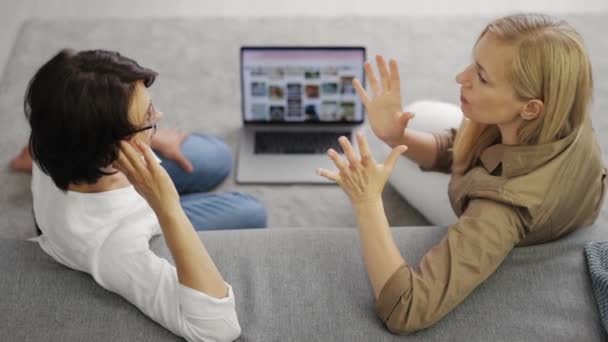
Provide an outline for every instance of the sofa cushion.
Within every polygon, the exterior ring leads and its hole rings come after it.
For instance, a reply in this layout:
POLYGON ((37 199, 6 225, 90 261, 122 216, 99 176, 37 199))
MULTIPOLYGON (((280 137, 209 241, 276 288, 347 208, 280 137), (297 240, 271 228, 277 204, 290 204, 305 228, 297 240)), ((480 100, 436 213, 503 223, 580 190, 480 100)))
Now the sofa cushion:
MULTIPOLYGON (((355 229, 280 229, 201 232, 201 237, 225 278, 234 288, 244 341, 296 341, 313 340, 336 341, 432 341, 455 340, 480 341, 526 340, 535 341, 600 341, 605 339, 584 259, 583 246, 585 242, 608 237, 606 227, 595 227, 581 230, 559 241, 542 245, 515 249, 498 270, 456 309, 431 328, 407 337, 398 337, 389 333, 375 315, 371 289, 364 271, 357 234, 355 229)), ((166 341, 176 337, 145 316, 124 300, 96 285, 90 276, 60 266, 42 252, 36 244, 24 241, 0 240, 0 312, 7 313, 0 321, 0 334, 11 340, 104 341, 117 340, 166 341)), ((405 258, 411 263, 416 263, 427 249, 439 241, 445 232, 445 227, 404 227, 393 229, 396 240, 405 258)), ((162 238, 157 236, 150 244, 160 256, 171 258, 162 238)))
POLYGON ((589 271, 594 292, 600 315, 604 328, 608 333, 608 241, 595 241, 585 244, 585 254, 587 259, 589 271))

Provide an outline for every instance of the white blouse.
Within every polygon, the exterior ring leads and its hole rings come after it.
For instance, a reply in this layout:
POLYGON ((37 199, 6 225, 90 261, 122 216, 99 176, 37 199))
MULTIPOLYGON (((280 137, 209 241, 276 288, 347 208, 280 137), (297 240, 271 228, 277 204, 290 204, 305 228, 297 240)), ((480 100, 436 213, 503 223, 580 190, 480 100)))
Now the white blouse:
POLYGON ((32 182, 32 189, 35 217, 42 234, 38 240, 40 247, 58 262, 70 268, 90 274, 102 287, 123 297, 152 319, 175 334, 183 337, 189 341, 231 341, 239 337, 241 330, 235 309, 235 298, 231 287, 228 283, 228 297, 217 299, 178 283, 176 268, 166 260, 157 256, 149 248, 149 241, 152 236, 162 233, 156 215, 143 198, 135 190, 133 186, 100 193, 62 192, 34 162, 32 182))

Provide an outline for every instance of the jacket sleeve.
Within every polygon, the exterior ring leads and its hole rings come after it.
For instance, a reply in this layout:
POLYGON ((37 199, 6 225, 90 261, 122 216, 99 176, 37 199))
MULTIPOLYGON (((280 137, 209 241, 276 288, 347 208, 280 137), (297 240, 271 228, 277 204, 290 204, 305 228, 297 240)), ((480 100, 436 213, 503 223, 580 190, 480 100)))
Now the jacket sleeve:
POLYGON ((377 313, 390 331, 397 334, 408 334, 428 327, 437 322, 460 303, 478 286, 494 272, 514 247, 523 237, 524 232, 521 219, 515 209, 490 200, 478 199, 471 201, 457 223, 449 227, 446 236, 423 256, 417 269, 405 264, 398 268, 383 287, 379 295, 376 305, 377 313))
POLYGON ((432 171, 446 173, 451 173, 452 166, 453 160, 453 148, 455 137, 457 131, 454 127, 443 131, 431 133, 435 139, 437 144, 437 151, 435 160, 432 166, 427 168, 423 167, 419 167, 424 171, 432 171))

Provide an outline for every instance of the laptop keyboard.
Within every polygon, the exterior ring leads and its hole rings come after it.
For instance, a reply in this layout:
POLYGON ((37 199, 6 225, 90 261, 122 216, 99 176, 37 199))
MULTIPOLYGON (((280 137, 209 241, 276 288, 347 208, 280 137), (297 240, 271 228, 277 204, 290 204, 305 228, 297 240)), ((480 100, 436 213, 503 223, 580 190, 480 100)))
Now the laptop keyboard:
POLYGON ((339 136, 346 136, 350 141, 351 137, 350 131, 344 132, 255 132, 255 154, 325 154, 329 148, 333 148, 339 153, 343 153, 338 141, 339 136))

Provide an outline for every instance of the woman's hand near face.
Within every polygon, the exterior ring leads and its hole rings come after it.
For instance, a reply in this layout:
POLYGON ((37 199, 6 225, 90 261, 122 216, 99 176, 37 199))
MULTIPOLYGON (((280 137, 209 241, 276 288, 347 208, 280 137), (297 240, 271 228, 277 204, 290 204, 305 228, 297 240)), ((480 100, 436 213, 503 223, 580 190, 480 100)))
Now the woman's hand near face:
POLYGON ((194 167, 181 151, 181 145, 189 135, 188 133, 175 129, 159 129, 152 138, 151 143, 152 148, 160 153, 164 157, 174 161, 185 171, 189 173, 194 172, 194 167))
POLYGON ((135 189, 148 203, 155 213, 162 230, 167 245, 174 259, 179 283, 194 290, 200 291, 216 298, 225 298, 228 294, 228 290, 222 277, 181 206, 178 193, 166 170, 158 163, 150 147, 136 138, 128 142, 120 141, 119 157, 113 166, 124 173, 135 189))
POLYGON ((333 172, 318 168, 317 173, 322 176, 336 182, 347 194, 355 207, 381 198, 381 194, 390 174, 392 171, 398 157, 408 149, 405 145, 399 145, 393 149, 384 164, 377 164, 372 156, 366 139, 362 132, 356 134, 361 157, 356 156, 354 149, 346 137, 340 137, 339 142, 346 155, 348 162, 344 161, 335 150, 331 149, 327 152, 339 171, 333 172))
POLYGON ((367 111, 370 125, 376 136, 391 146, 397 145, 403 135, 409 121, 413 117, 412 113, 402 111, 400 80, 397 62, 392 58, 389 63, 390 70, 382 56, 376 56, 377 65, 380 75, 380 79, 381 83, 379 83, 372 69, 370 63, 365 63, 365 70, 367 79, 371 88, 371 96, 364 90, 359 80, 353 80, 353 84, 367 111))
POLYGON ((148 145, 135 138, 128 142, 126 141, 121 141, 118 159, 114 162, 114 167, 124 173, 137 192, 146 200, 152 209, 156 212, 163 210, 170 210, 175 206, 180 206, 179 195, 170 177, 166 171, 157 161, 152 151, 148 145))

